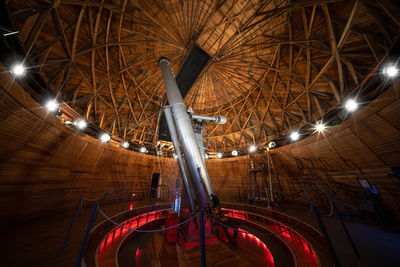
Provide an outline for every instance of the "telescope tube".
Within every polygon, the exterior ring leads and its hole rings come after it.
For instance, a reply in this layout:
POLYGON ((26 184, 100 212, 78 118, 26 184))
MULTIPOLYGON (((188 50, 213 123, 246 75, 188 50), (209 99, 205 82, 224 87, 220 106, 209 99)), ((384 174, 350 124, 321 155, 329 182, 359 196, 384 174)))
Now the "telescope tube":
POLYGON ((214 194, 210 180, 205 164, 202 159, 196 139, 192 126, 191 120, 186 110, 186 107, 169 65, 169 61, 167 58, 163 57, 159 59, 159 66, 160 66, 167 93, 169 104, 171 106, 174 118, 176 129, 178 133, 179 139, 182 145, 185 157, 192 179, 193 187, 195 188, 197 201, 200 208, 210 207, 208 200, 211 201, 212 206, 219 206, 219 201, 216 195, 214 194))
POLYGON ((189 207, 192 213, 195 211, 193 201, 192 193, 189 186, 188 180, 183 162, 176 131, 175 126, 171 112, 171 108, 167 106, 164 110, 165 115, 170 134, 171 138, 173 142, 174 148, 182 178, 186 193, 189 200, 189 207))

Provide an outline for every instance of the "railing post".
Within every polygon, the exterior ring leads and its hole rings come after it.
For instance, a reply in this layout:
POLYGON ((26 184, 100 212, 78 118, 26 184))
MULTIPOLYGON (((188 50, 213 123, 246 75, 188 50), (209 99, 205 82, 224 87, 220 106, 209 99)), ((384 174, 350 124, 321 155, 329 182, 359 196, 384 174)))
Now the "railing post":
POLYGON ((321 232, 324 237, 329 249, 332 259, 334 263, 335 267, 340 267, 341 265, 339 260, 337 256, 330 238, 325 226, 320 215, 318 208, 313 204, 311 199, 306 188, 304 183, 304 192, 310 206, 310 210, 311 210, 317 222, 321 232))
POLYGON ((332 257, 335 267, 340 267, 341 265, 337 256, 330 238, 323 222, 317 207, 313 205, 312 206, 312 210, 314 215, 316 219, 320 229, 326 241, 332 257))
POLYGON ((205 267, 206 265, 206 258, 205 241, 205 237, 204 220, 204 212, 202 207, 200 210, 200 226, 201 244, 201 267, 205 267))
POLYGON ((100 205, 101 203, 101 207, 104 203, 104 201, 107 194, 107 191, 104 191, 104 192, 100 205))
POLYGON ((80 267, 86 245, 89 235, 91 229, 96 219, 99 204, 96 203, 93 207, 87 228, 81 245, 75 267, 80 267))
POLYGON ((81 208, 81 204, 83 200, 84 196, 85 195, 82 195, 75 210, 75 213, 73 219, 71 223, 68 231, 62 246, 61 251, 62 251, 66 248, 67 244, 68 241, 73 228, 79 214, 81 208))
POLYGON ((334 201, 334 200, 331 199, 334 210, 337 212, 340 222, 346 234, 346 235, 350 242, 354 252, 357 257, 360 258, 360 254, 346 226, 341 213, 338 209, 334 201))

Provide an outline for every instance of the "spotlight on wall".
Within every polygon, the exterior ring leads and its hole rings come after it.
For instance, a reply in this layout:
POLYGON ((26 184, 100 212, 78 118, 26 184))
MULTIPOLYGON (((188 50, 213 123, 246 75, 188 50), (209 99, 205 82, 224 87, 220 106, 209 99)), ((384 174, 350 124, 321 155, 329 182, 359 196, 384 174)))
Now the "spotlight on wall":
POLYGON ((209 157, 208 153, 207 155, 206 153, 204 156, 205 159, 208 159, 209 157))
POLYGON ((45 107, 48 111, 53 113, 58 111, 58 110, 60 106, 60 105, 57 101, 56 99, 51 99, 53 100, 49 100, 45 103, 45 107))
POLYGON ((82 119, 79 119, 75 120, 73 124, 76 125, 74 126, 80 130, 84 130, 87 126, 87 124, 86 120, 82 119))
POLYGON ((256 151, 257 149, 258 148, 254 145, 251 145, 248 150, 249 150, 250 153, 252 153, 256 151))
POLYGON ((100 139, 102 142, 107 143, 109 142, 111 138, 109 134, 105 133, 103 133, 102 135, 101 133, 100 139))
POLYGON ((293 141, 297 141, 298 140, 300 136, 298 132, 299 131, 295 131, 291 133, 290 136, 291 140, 293 141))
POLYGON ((121 145, 122 148, 127 149, 129 148, 129 142, 125 140, 123 141, 122 141, 120 145, 121 145))
POLYGON ((272 141, 268 143, 268 148, 271 149, 276 147, 276 142, 272 141))
POLYGON ((22 63, 18 63, 14 64, 11 68, 11 72, 14 77, 21 77, 25 75, 26 71, 26 69, 22 63))
POLYGON ((322 121, 321 121, 319 122, 315 125, 315 130, 320 133, 324 131, 326 128, 325 123, 324 125, 322 121))
POLYGON ((238 156, 238 151, 237 150, 233 150, 232 152, 232 156, 238 156))
POLYGON ((383 73, 388 79, 397 77, 399 73, 399 68, 395 65, 397 64, 389 63, 384 67, 383 72, 383 73))
POLYGON ((147 148, 143 146, 141 148, 140 146, 139 152, 142 153, 146 153, 147 152, 147 148))
POLYGON ((222 153, 218 152, 216 155, 218 159, 219 157, 219 159, 222 158, 222 153))
POLYGON ((358 109, 358 104, 355 99, 348 99, 345 104, 345 107, 348 112, 353 112, 358 109))

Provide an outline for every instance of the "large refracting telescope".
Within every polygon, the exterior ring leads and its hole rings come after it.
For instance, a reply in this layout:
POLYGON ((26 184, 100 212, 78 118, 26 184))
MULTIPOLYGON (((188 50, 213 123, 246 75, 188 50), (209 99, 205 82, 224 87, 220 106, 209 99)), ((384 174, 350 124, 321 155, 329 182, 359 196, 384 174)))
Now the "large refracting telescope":
POLYGON ((181 95, 175 79, 169 66, 170 61, 166 58, 162 57, 159 62, 168 97, 169 106, 165 107, 164 111, 177 158, 185 189, 191 211, 194 212, 198 209, 205 208, 220 208, 219 200, 213 190, 209 175, 206 166, 204 158, 204 151, 202 135, 202 127, 205 122, 213 122, 223 124, 227 121, 224 116, 219 116, 213 117, 197 115, 188 112, 181 95), (180 144, 183 150, 183 156, 180 148, 180 144), (195 122, 193 127, 192 119, 195 122))

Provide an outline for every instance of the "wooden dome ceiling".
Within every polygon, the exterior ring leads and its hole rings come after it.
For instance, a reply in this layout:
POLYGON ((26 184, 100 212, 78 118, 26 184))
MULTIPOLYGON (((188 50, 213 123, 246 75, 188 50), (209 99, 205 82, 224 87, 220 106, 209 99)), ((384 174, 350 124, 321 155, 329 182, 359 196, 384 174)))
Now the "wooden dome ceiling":
POLYGON ((160 110, 166 102, 166 93, 157 62, 162 55, 171 59, 172 70, 177 75, 193 47, 201 47, 211 58, 185 97, 186 104, 192 107, 195 113, 203 115, 225 115, 228 122, 224 125, 208 124, 204 132, 211 150, 239 148, 249 143, 262 143, 286 134, 291 130, 313 122, 337 106, 354 91, 389 50, 399 32, 400 17, 390 0, 372 1, 298 0, 285 0, 249 1, 241 0, 199 1, 157 0, 145 1, 123 0, 94 0, 88 1, 74 0, 38 1, 28 0, 24 1, 10 0, 8 4, 11 19, 20 32, 18 37, 30 61, 47 84, 69 105, 99 127, 123 138, 138 142, 155 143, 160 110))

